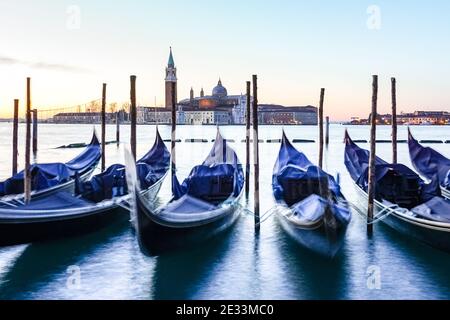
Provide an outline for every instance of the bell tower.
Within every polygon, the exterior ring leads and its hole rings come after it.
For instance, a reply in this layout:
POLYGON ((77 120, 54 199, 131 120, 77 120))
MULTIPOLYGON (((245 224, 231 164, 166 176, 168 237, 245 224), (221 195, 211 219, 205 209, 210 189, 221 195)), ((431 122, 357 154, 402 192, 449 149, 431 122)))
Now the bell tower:
POLYGON ((171 108, 173 103, 172 98, 172 84, 175 83, 175 103, 177 103, 177 78, 176 73, 177 69, 176 69, 172 52, 172 48, 170 46, 170 53, 168 63, 166 70, 165 85, 165 104, 166 108, 171 108))

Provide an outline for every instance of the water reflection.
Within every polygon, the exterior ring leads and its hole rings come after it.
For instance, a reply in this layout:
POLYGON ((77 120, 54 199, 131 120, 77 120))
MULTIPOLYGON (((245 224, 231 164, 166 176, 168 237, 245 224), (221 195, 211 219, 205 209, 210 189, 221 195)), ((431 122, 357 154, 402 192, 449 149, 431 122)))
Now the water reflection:
POLYGON ((36 243, 28 245, 22 253, 16 260, 9 270, 3 275, 0 287, 0 299, 26 299, 33 292, 37 292, 53 280, 58 274, 65 273, 69 265, 79 265, 84 258, 88 257, 100 247, 109 241, 114 237, 119 236, 129 231, 129 225, 126 223, 117 223, 106 228, 101 231, 88 234, 83 236, 48 242, 36 243))
POLYGON ((154 269, 153 280, 153 291, 152 298, 158 300, 194 299, 201 294, 203 289, 208 283, 216 271, 222 264, 230 245, 234 228, 231 229, 209 241, 203 243, 193 248, 187 248, 173 252, 163 254, 156 258, 156 265, 154 269))
POLYGON ((278 256, 281 260, 283 270, 286 277, 286 281, 290 287, 290 293, 293 299, 347 299, 347 280, 348 269, 347 262, 347 253, 344 245, 339 254, 333 259, 327 258, 314 253, 302 247, 283 231, 278 222, 274 219, 275 224, 274 230, 279 238, 279 251, 278 256))
POLYGON ((389 275, 385 275, 391 282, 391 286, 399 287, 398 284, 402 282, 406 284, 396 295, 406 295, 408 299, 414 299, 418 294, 422 295, 424 299, 447 299, 450 291, 450 256, 448 253, 435 249, 412 238, 398 233, 387 226, 382 225, 378 228, 377 232, 383 233, 379 240, 377 251, 382 258, 380 265, 384 265, 394 258, 398 261, 401 267, 395 270, 389 270, 389 275), (388 245, 390 250, 385 250, 388 245))

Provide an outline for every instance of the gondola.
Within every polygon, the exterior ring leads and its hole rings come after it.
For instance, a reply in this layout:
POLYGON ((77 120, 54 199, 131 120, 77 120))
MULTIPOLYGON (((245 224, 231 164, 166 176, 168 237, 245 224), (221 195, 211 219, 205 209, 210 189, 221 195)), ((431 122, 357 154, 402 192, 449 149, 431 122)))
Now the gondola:
POLYGON ((273 171, 272 184, 273 195, 277 203, 276 212, 282 227, 288 234, 302 246, 323 256, 333 257, 337 254, 343 243, 347 228, 351 220, 351 214, 347 202, 341 192, 339 183, 330 175, 311 163, 306 156, 294 147, 283 132, 282 142, 278 157, 273 171))
MULTIPOLYGON (((22 243, 26 243, 79 234, 97 230, 107 224, 124 219, 129 219, 127 212, 130 197, 127 186, 125 166, 117 164, 110 167, 104 172, 84 182, 76 178, 75 194, 67 191, 62 191, 43 197, 31 200, 30 204, 26 205, 18 199, 0 202, 0 245, 4 246, 22 243)), ((137 176, 142 187, 140 195, 150 202, 155 199, 167 174, 170 163, 170 154, 157 131, 156 139, 152 148, 136 165, 137 176)))
MULTIPOLYGON (((375 218, 401 233, 421 241, 433 247, 450 252, 450 201, 441 196, 439 185, 435 182, 427 184, 413 171, 404 165, 400 164, 390 164, 377 157, 376 162, 376 189, 374 206, 376 214, 375 218)), ((367 192, 368 184, 368 176, 369 152, 357 146, 346 131, 345 142, 345 164, 354 182, 361 205, 366 209, 368 198, 367 192)))
MULTIPOLYGON (((64 191, 73 192, 75 184, 76 177, 84 181, 90 177, 96 168, 101 158, 101 149, 99 141, 94 130, 90 144, 86 147, 82 153, 67 163, 49 163, 41 164, 35 163, 30 166, 30 170, 32 179, 31 184, 31 198, 35 199, 42 198, 57 192, 64 191)), ((0 200, 7 201, 14 199, 18 200, 23 199, 24 181, 24 171, 21 171, 12 177, 0 183, 0 200)))
POLYGON ((173 198, 165 205, 155 209, 140 193, 136 193, 136 228, 140 245, 143 251, 150 255, 157 255, 172 250, 206 241, 231 227, 240 215, 237 207, 243 192, 244 178, 242 167, 235 152, 218 132, 216 140, 210 154, 202 164, 193 168, 191 172, 181 185, 173 172, 173 198))
POLYGON ((442 195, 449 199, 450 199, 450 160, 432 148, 422 146, 413 136, 409 128, 408 130, 408 142, 411 161, 415 169, 425 178, 429 180, 438 179, 441 186, 442 195))

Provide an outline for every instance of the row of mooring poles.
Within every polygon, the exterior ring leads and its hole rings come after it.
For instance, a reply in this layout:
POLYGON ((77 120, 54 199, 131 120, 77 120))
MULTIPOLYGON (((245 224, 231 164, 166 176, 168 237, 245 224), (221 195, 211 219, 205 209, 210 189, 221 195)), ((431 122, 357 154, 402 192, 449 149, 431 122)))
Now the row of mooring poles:
MULTIPOLYGON (((368 185, 368 204, 367 227, 367 232, 369 236, 373 236, 373 226, 375 207, 374 207, 376 183, 376 137, 377 115, 378 87, 378 76, 373 74, 372 93, 372 102, 371 119, 370 123, 371 127, 370 142, 370 157, 369 162, 368 185)), ((396 85, 396 80, 393 76, 391 79, 391 88, 392 118, 391 122, 392 128, 392 163, 396 165, 398 161, 397 142, 398 135, 397 126, 397 108, 396 85)))
POLYGON ((26 140, 25 145, 26 143, 25 150, 25 168, 24 191, 24 200, 27 205, 31 199, 31 183, 30 160, 30 151, 31 129, 31 78, 28 77, 26 84, 26 140))
POLYGON ((257 75, 253 75, 252 79, 253 81, 253 131, 254 165, 254 205, 255 227, 258 232, 260 229, 260 205, 259 182, 259 143, 258 120, 258 96, 257 75))
POLYGON ((136 95, 136 76, 131 74, 130 79, 130 97, 131 103, 130 107, 131 127, 130 142, 131 148, 131 152, 135 160, 137 155, 136 148, 136 132, 137 116, 136 95))
MULTIPOLYGON (((32 186, 30 169, 31 165, 31 148, 33 152, 34 159, 36 159, 38 147, 38 109, 31 109, 31 77, 26 78, 26 117, 25 158, 24 181, 24 199, 25 203, 29 203, 31 199, 32 186)), ((136 158, 136 125, 137 121, 136 96, 136 76, 130 76, 131 87, 130 91, 131 105, 130 109, 131 125, 131 134, 130 143, 133 156, 136 158)), ((13 131, 12 136, 13 140, 12 145, 13 149, 12 156, 12 175, 17 174, 18 168, 18 138, 19 116, 19 99, 14 99, 13 131)), ((102 150, 101 169, 103 172, 105 169, 106 124, 106 83, 104 83, 102 89, 101 129, 101 146, 102 150)), ((116 139, 118 147, 120 142, 120 119, 119 112, 116 112, 116 139)))
POLYGON ((245 192, 247 199, 249 195, 250 185, 250 141, 251 119, 251 82, 247 80, 246 85, 246 140, 246 162, 245 185, 245 192))
POLYGON ((397 128, 397 108, 396 87, 396 80, 393 76, 391 79, 391 84, 392 106, 392 121, 391 119, 392 125, 392 138, 393 160, 393 164, 397 164, 398 160, 397 147, 397 139, 398 135, 397 128))
MULTIPOLYGON (((31 181, 31 148, 32 146, 34 158, 37 156, 37 109, 31 109, 31 79, 29 76, 26 80, 26 126, 25 149, 25 160, 24 181, 23 185, 24 189, 24 201, 27 205, 31 199, 32 182, 31 181), (32 132, 33 131, 33 140, 31 146, 31 138, 32 132), (33 124, 33 128, 31 128, 31 124, 33 124)), ((18 141, 19 107, 19 99, 14 99, 13 131, 12 138, 13 136, 12 171, 12 175, 17 174, 18 168, 18 141)))
POLYGON ((105 156, 106 142, 106 94, 106 90, 107 84, 103 82, 102 91, 102 95, 101 116, 101 149, 102 153, 101 162, 101 171, 104 172, 105 170, 106 154, 105 156))
POLYGON ((367 232, 369 236, 373 236, 373 222, 374 214, 375 186, 376 182, 375 178, 376 162, 376 132, 377 110, 378 88, 378 76, 373 74, 372 91, 372 105, 371 116, 370 151, 369 165, 368 178, 368 204, 367 227, 367 232))
POLYGON ((120 115, 118 110, 116 113, 116 144, 118 148, 120 145, 120 115))
POLYGON ((13 177, 17 172, 18 156, 18 122, 19 104, 19 100, 15 98, 14 103, 14 109, 13 130, 13 142, 12 167, 12 173, 13 177))
POLYGON ((176 84, 175 82, 171 82, 171 98, 172 102, 171 115, 171 171, 172 193, 174 194, 175 190, 174 190, 176 175, 176 130, 177 120, 176 111, 177 113, 176 106, 177 103, 176 98, 176 84))
POLYGON ((30 112, 32 112, 32 143, 33 157, 36 162, 37 157, 38 145, 38 113, 37 109, 34 109, 30 112))
POLYGON ((250 150, 251 136, 250 138, 251 125, 253 125, 253 150, 254 172, 254 207, 255 229, 258 233, 260 229, 260 202, 259 179, 259 146, 258 117, 258 94, 257 75, 252 75, 252 82, 248 81, 246 83, 246 152, 245 193, 248 200, 250 185, 250 171, 251 166, 250 162, 250 150), (253 100, 250 98, 253 93, 253 100))
POLYGON ((319 149, 318 164, 319 168, 323 169, 323 156, 324 150, 323 152, 324 138, 324 115, 323 111, 324 105, 325 90, 326 89, 322 88, 320 94, 319 110, 318 114, 319 130, 319 149))

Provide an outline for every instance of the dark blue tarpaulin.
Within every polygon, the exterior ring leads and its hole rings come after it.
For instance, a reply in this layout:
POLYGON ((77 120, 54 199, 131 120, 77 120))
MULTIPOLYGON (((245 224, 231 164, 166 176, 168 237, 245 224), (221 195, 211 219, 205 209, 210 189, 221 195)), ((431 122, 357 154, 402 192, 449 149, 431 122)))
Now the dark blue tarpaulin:
MULTIPOLYGON (((412 185, 412 191, 415 184, 411 182, 417 182, 418 192, 418 198, 413 200, 412 193, 408 193, 409 200, 412 200, 410 208, 412 212, 423 218, 435 221, 446 222, 450 217, 450 201, 445 199, 440 196, 440 189, 435 181, 429 184, 425 184, 416 173, 404 165, 398 164, 390 164, 377 157, 376 160, 376 172, 375 172, 377 184, 376 190, 385 193, 390 191, 386 190, 389 185, 378 186, 378 184, 388 175, 397 175, 408 180, 408 185, 412 185)), ((361 188, 367 192, 368 182, 368 174, 369 152, 357 146, 351 139, 346 131, 345 142, 346 142, 345 153, 345 164, 349 172, 353 179, 361 188)), ((397 197, 401 200, 401 193, 406 190, 393 189, 393 198, 397 197)), ((403 204, 408 205, 408 203, 403 204)))
POLYGON ((409 151, 412 163, 415 169, 422 175, 426 178, 430 180, 434 180, 438 179, 439 183, 443 186, 450 189, 450 160, 435 150, 431 148, 422 146, 412 135, 411 131, 409 129, 408 136, 409 151))
MULTIPOLYGON (((92 140, 89 146, 78 156, 65 164, 61 163, 33 164, 31 165, 30 169, 32 180, 32 191, 41 191, 57 185, 62 184, 72 179, 77 175, 81 175, 87 172, 96 166, 101 157, 101 150, 99 142, 94 131, 92 140)), ((24 187, 24 170, 3 182, 0 182, 0 196, 19 194, 23 193, 24 187)))
POLYGON ((205 200, 221 199, 233 196, 236 197, 240 194, 244 184, 244 177, 242 167, 235 152, 227 143, 225 139, 218 133, 214 145, 210 153, 202 165, 194 167, 189 175, 181 185, 175 176, 173 188, 174 199, 179 199, 184 196, 187 195, 205 200))
POLYGON ((272 186, 275 199, 279 200, 283 199, 284 190, 283 189, 283 181, 290 179, 295 180, 327 179, 327 185, 323 187, 330 190, 335 194, 340 194, 340 186, 332 176, 328 174, 317 166, 313 165, 306 156, 306 155, 300 152, 291 144, 283 131, 282 142, 278 157, 273 170, 272 182, 272 186))
POLYGON ((278 203, 290 207, 296 218, 300 220, 313 222, 322 219, 328 209, 341 224, 346 225, 351 221, 351 213, 347 207, 338 205, 333 199, 342 197, 339 184, 333 177, 311 162, 303 153, 298 151, 290 142, 283 130, 283 136, 278 158, 274 167, 272 179, 272 187, 274 197, 278 203))
MULTIPOLYGON (((116 164, 109 167, 106 171, 91 178, 89 181, 82 183, 78 181, 77 184, 76 193, 92 201, 97 202, 115 197, 126 195, 128 192, 128 188, 126 180, 126 175, 125 166, 120 164, 116 164)), ((170 160, 170 153, 161 138, 158 129, 156 139, 153 146, 148 153, 137 162, 136 166, 137 176, 140 184, 140 188, 144 190, 150 187, 164 176, 169 168, 170 160)))

